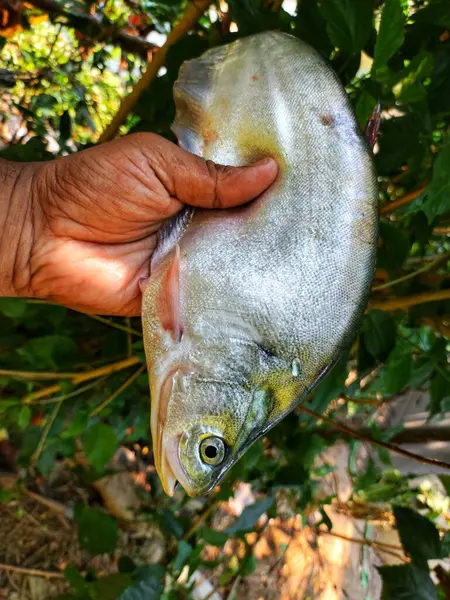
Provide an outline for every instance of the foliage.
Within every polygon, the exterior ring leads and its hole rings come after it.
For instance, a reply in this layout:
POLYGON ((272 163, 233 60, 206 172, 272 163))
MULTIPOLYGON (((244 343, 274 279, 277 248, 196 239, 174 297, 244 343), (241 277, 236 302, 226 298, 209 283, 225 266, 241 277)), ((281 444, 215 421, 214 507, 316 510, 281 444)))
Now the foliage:
MULTIPOLYGON (((377 407, 410 389, 430 392, 429 414, 440 417, 450 410, 450 376, 448 368, 450 296, 450 33, 450 4, 445 0, 299 0, 292 15, 276 1, 230 0, 228 13, 210 9, 190 34, 168 50, 165 68, 142 96, 122 131, 152 131, 173 139, 170 127, 174 113, 172 90, 181 63, 210 47, 267 28, 290 32, 311 44, 329 61, 347 89, 362 129, 378 102, 383 110, 375 157, 382 211, 377 269, 369 307, 350 352, 321 383, 306 406, 340 421, 349 415, 376 440, 395 442, 398 431, 382 429, 376 418, 377 407)), ((31 482, 34 467, 46 478, 59 460, 67 463, 79 485, 89 485, 106 474, 109 461, 118 446, 149 448, 148 378, 142 373, 118 395, 113 394, 144 361, 139 320, 108 319, 102 321, 58 307, 20 300, 0 299, 0 439, 6 436, 19 451, 18 462, 31 482), (71 373, 95 371, 94 376, 75 384, 71 373), (132 356, 137 358, 118 371, 111 367, 132 356), (84 463, 74 460, 83 449, 84 463)), ((69 154, 94 144, 119 107, 120 101, 140 77, 149 48, 146 36, 161 43, 187 2, 159 0, 59 3, 50 11, 37 0, 28 4, 5 4, 0 21, 0 68, 15 73, 16 83, 0 96, 0 156, 13 160, 38 161, 69 154), (127 35, 134 39, 134 46, 126 46, 127 35)), ((331 470, 315 461, 337 437, 336 429, 298 411, 283 420, 263 441, 257 442, 233 469, 214 497, 193 505, 180 491, 174 501, 165 497, 155 473, 149 472, 146 508, 139 517, 156 523, 170 544, 164 565, 135 565, 129 557, 121 557, 118 573, 102 578, 92 570, 84 576, 69 566, 64 573, 73 591, 65 598, 118 598, 125 600, 189 597, 191 583, 180 583, 179 572, 218 568, 204 559, 202 552, 207 545, 222 548, 228 539, 240 539, 245 550, 239 562, 221 553, 221 585, 230 588, 257 567, 248 534, 262 534, 264 514, 277 515, 281 505, 306 520, 319 508, 323 521, 314 525, 316 532, 332 525, 324 508, 335 500, 318 496, 321 481, 331 470), (238 481, 250 482, 256 500, 232 523, 220 531, 212 523, 216 508, 232 496, 238 481)), ((428 560, 449 554, 449 535, 441 536, 432 521, 442 514, 408 475, 393 471, 386 449, 378 448, 362 472, 355 458, 362 443, 349 439, 353 500, 369 514, 373 507, 391 505, 408 564, 380 567, 384 600, 435 599, 441 592, 430 576, 428 560)), ((91 555, 114 552, 118 531, 115 520, 87 503, 75 510, 80 544, 91 555)), ((15 494, 0 491, 0 501, 11 502, 15 494)), ((448 496, 450 486, 444 475, 441 479, 448 496)))

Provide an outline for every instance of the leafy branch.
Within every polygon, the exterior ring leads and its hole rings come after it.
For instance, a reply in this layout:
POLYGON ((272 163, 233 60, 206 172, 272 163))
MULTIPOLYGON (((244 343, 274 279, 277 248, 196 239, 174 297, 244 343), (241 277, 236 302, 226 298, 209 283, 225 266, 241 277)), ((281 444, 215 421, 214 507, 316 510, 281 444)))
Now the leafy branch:
POLYGON ((99 138, 99 143, 103 143, 114 139, 123 123, 136 105, 141 95, 150 85, 156 77, 160 69, 164 64, 167 53, 170 47, 182 38, 196 23, 211 3, 211 0, 199 0, 196 2, 190 2, 184 14, 180 20, 173 28, 169 34, 165 43, 153 56, 145 72, 141 78, 137 83, 130 94, 123 100, 118 112, 99 138))
POLYGON ((394 444, 375 439, 362 433, 348 427, 324 415, 322 415, 310 409, 303 405, 298 406, 299 411, 311 417, 333 426, 336 430, 340 431, 355 439, 376 446, 421 463, 443 468, 450 471, 450 463, 441 460, 424 457, 404 449, 394 444))
POLYGON ((64 17, 67 21, 67 26, 72 27, 89 27, 89 34, 88 38, 100 42, 107 42, 119 45, 125 51, 145 56, 156 49, 156 46, 145 39, 131 34, 116 26, 103 15, 92 15, 79 11, 72 10, 65 4, 56 0, 32 0, 27 3, 45 12, 64 17))

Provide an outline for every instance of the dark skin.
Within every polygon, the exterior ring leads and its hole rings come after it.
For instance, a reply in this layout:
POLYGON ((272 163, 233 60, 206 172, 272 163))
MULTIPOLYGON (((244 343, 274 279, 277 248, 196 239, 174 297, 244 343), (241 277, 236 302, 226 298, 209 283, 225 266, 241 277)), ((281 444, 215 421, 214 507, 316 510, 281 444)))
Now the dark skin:
POLYGON ((38 298, 58 303, 83 312, 112 315, 135 316, 140 315, 141 299, 139 280, 148 277, 151 256, 157 244, 157 233, 163 222, 179 212, 184 204, 206 208, 229 208, 249 201, 259 196, 276 179, 278 168, 273 158, 260 161, 253 166, 236 168, 218 165, 195 156, 155 134, 136 134, 59 160, 43 163, 21 164, 0 161, 0 180, 2 187, 0 202, 0 224, 3 234, 0 241, 0 295, 38 298))

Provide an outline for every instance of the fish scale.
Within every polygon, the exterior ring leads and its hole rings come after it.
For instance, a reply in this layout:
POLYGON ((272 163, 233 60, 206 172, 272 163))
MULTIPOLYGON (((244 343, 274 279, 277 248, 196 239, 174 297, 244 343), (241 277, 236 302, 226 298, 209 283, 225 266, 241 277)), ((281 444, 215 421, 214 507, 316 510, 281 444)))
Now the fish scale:
POLYGON ((342 354, 354 334, 366 304, 375 266, 378 198, 376 178, 369 148, 359 129, 348 98, 336 75, 317 53, 305 43, 284 33, 265 32, 216 48, 182 66, 174 90, 177 113, 173 129, 184 149, 217 163, 241 167, 268 155, 278 160, 279 175, 275 183, 254 203, 231 210, 192 209, 174 218, 162 233, 143 298, 143 327, 152 398, 152 431, 156 465, 166 491, 171 495, 177 479, 190 495, 204 494, 214 487, 249 445, 295 407, 342 354), (161 301, 183 325, 179 337, 161 325, 161 301), (209 453, 221 455, 210 459, 203 451, 209 445, 209 453))

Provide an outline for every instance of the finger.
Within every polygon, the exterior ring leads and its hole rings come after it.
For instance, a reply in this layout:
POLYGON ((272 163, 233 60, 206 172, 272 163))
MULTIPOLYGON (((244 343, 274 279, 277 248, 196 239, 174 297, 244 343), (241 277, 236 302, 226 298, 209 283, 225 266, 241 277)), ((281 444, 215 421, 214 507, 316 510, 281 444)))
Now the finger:
POLYGON ((155 139, 153 135, 145 151, 159 179, 165 186, 171 195, 183 203, 206 208, 226 208, 239 205, 254 199, 262 194, 276 179, 278 172, 278 165, 273 158, 267 157, 249 166, 242 167, 222 166, 211 161, 207 161, 184 150, 162 138, 155 139))
POLYGON ((192 170, 190 174, 186 173, 175 174, 177 187, 184 196, 179 199, 184 203, 203 208, 227 208, 240 205, 256 198, 262 194, 275 180, 278 172, 277 162, 271 158, 265 158, 249 166, 243 167, 235 167, 218 165, 210 161, 197 160, 197 170, 192 170))

